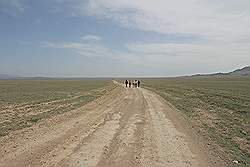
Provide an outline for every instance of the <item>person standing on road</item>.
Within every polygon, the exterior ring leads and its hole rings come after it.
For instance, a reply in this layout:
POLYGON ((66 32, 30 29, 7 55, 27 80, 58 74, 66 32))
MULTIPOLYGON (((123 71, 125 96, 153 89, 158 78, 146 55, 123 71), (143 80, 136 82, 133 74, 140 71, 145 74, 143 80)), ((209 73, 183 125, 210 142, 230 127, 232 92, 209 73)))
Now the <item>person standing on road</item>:
POLYGON ((134 81, 135 87, 136 89, 137 87, 137 80, 134 81))
POLYGON ((129 80, 129 86, 131 89, 131 80, 129 80))
POLYGON ((139 80, 137 81, 138 87, 140 87, 140 81, 139 80))
POLYGON ((125 82, 126 88, 128 85, 128 80, 126 80, 125 82))

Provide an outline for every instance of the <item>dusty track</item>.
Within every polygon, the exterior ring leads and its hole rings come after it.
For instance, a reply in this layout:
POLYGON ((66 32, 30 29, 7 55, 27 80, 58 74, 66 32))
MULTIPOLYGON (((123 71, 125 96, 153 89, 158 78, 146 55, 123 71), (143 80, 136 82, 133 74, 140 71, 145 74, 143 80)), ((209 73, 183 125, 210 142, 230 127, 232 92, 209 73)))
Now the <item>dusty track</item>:
POLYGON ((176 112, 157 95, 148 90, 140 88, 126 88, 120 86, 109 94, 102 97, 95 101, 90 103, 83 107, 48 120, 42 122, 30 128, 16 132, 10 135, 0 139, 0 166, 16 166, 21 167, 28 166, 32 167, 37 166, 56 166, 75 167, 82 166, 87 167, 102 166, 110 167, 115 166, 120 167, 125 166, 134 167, 132 166, 164 167, 168 166, 177 167, 192 166, 196 167, 209 166, 203 154, 182 128, 182 125, 178 123, 178 119, 171 119, 177 117, 172 113, 176 112))

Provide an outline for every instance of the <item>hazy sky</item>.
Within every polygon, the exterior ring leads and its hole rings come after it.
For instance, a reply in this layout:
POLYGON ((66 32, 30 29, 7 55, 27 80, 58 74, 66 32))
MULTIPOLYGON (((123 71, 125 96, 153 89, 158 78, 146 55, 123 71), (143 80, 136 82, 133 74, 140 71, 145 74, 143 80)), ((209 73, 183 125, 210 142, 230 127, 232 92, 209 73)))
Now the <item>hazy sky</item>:
POLYGON ((0 74, 13 74, 23 76, 83 77, 112 76, 172 76, 199 73, 208 73, 222 71, 226 72, 250 64, 250 0, 122 0, 0 0, 0 74))

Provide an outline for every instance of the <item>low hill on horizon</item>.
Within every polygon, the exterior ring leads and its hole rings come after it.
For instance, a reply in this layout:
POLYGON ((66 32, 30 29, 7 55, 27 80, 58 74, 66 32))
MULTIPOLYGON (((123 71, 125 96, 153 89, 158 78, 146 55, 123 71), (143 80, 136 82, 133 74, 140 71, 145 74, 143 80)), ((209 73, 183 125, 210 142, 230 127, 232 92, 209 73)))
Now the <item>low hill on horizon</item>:
POLYGON ((0 74, 0 79, 14 79, 19 77, 17 76, 5 74, 0 74))
POLYGON ((199 74, 191 75, 191 77, 202 76, 200 77, 205 76, 205 77, 208 76, 212 76, 210 77, 216 76, 214 77, 219 77, 228 76, 226 77, 234 76, 238 77, 243 76, 250 76, 250 66, 245 66, 245 67, 238 69, 235 70, 231 72, 223 73, 222 72, 209 74, 199 74))
MULTIPOLYGON (((231 72, 223 73, 222 72, 209 74, 196 74, 189 76, 179 76, 182 77, 224 77, 224 76, 228 77, 232 76, 232 77, 236 76, 235 77, 245 76, 250 77, 250 66, 245 66, 245 67, 238 69, 235 70, 231 72)), ((93 78, 88 78, 81 77, 77 78, 71 77, 73 78, 64 77, 66 78, 61 77, 63 78, 44 77, 24 77, 16 75, 0 74, 0 80, 17 79, 91 79, 93 78)))
POLYGON ((250 75, 250 66, 246 66, 246 67, 239 69, 232 71, 234 72, 226 73, 229 75, 250 75))

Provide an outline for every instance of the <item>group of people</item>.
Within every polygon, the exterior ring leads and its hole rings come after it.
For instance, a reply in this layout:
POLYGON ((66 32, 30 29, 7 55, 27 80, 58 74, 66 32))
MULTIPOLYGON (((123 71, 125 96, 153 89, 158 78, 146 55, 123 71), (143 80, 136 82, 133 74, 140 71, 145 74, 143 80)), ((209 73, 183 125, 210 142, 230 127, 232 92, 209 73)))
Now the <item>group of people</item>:
POLYGON ((128 87, 134 87, 132 88, 140 87, 141 82, 138 80, 130 81, 132 80, 125 80, 125 86, 128 87))

